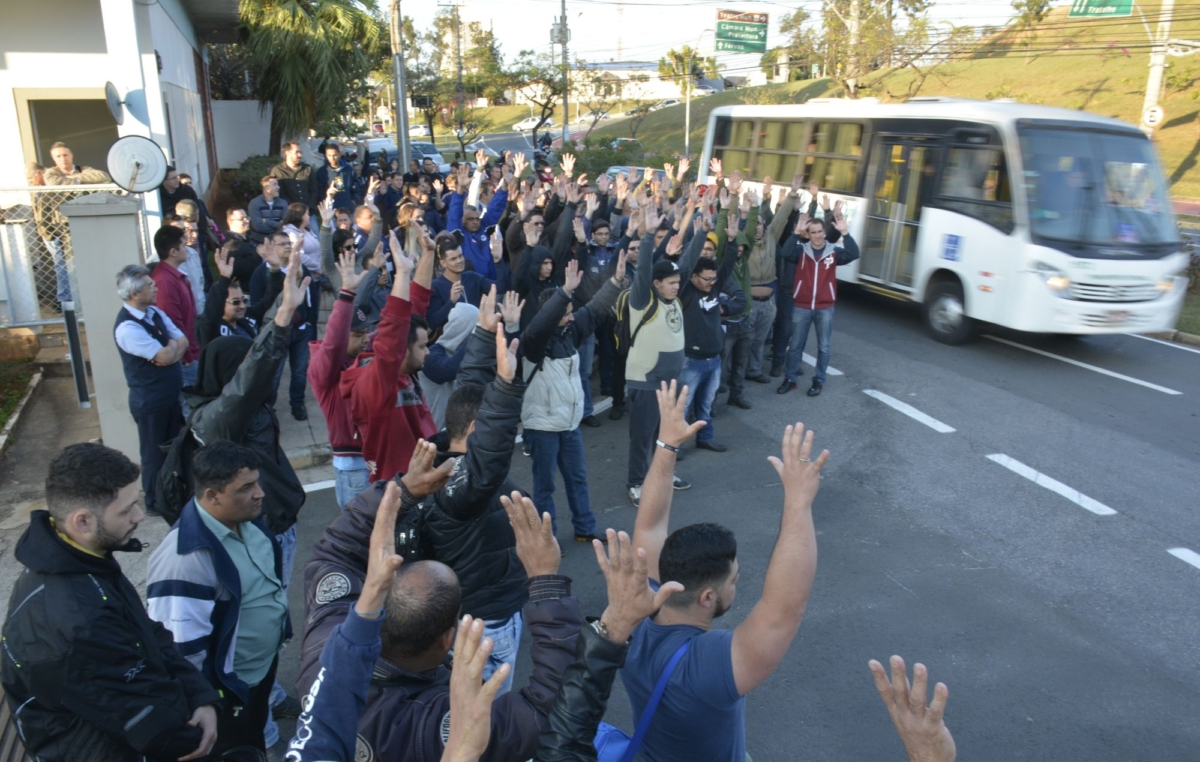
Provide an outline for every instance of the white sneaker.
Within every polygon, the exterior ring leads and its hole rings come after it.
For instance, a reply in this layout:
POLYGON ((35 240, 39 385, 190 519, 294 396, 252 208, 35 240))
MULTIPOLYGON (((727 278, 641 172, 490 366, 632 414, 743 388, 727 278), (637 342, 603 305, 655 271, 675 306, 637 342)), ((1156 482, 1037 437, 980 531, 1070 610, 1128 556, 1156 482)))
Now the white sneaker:
POLYGON ((641 485, 629 488, 628 493, 629 499, 631 503, 635 508, 639 507, 642 488, 641 485))

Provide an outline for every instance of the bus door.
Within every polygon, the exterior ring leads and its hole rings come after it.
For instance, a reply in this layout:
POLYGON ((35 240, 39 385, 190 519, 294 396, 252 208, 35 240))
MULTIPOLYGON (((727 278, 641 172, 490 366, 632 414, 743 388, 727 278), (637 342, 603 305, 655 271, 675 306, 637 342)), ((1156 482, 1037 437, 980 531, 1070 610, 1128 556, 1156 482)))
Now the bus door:
POLYGON ((922 208, 935 189, 940 146, 935 140, 904 136, 878 135, 875 139, 867 179, 867 215, 859 271, 860 276, 906 290, 912 290, 920 219, 922 208))

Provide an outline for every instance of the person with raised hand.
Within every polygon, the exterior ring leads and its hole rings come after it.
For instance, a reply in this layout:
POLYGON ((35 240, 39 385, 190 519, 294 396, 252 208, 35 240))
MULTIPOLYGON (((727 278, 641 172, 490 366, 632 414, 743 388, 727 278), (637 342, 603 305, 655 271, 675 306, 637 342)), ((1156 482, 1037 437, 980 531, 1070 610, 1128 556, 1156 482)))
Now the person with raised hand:
POLYGON ((528 388, 521 415, 525 438, 531 445, 535 503, 556 517, 553 498, 555 468, 562 474, 576 542, 589 542, 600 537, 591 509, 587 478, 587 466, 580 424, 585 414, 585 394, 576 370, 580 364, 580 344, 592 340, 598 326, 612 310, 621 287, 625 271, 625 255, 622 251, 615 271, 588 303, 577 311, 573 309, 573 295, 583 277, 574 259, 567 264, 564 283, 558 288, 541 292, 539 310, 523 334, 523 352, 525 359, 525 380, 528 388))
POLYGON ((381 652, 381 630, 384 623, 385 603, 403 559, 395 551, 395 526, 401 502, 401 489, 397 483, 389 483, 375 517, 367 558, 366 574, 359 597, 330 635, 320 652, 320 669, 307 694, 286 758, 294 762, 352 762, 355 758, 358 722, 365 706, 375 663, 381 652))
POLYGON ((924 704, 929 676, 925 665, 918 663, 914 665, 912 683, 908 680, 905 662, 900 656, 894 655, 890 658, 891 680, 880 661, 870 660, 868 664, 880 696, 888 710, 894 726, 904 745, 910 762, 953 762, 956 758, 956 746, 952 736, 943 719, 949 692, 947 686, 940 682, 935 685, 933 698, 929 705, 924 704))
POLYGON ((483 637, 483 622, 466 615, 459 624, 454 646, 455 666, 451 673, 450 692, 449 733, 440 762, 477 762, 486 750, 491 734, 492 709, 498 690, 510 672, 507 664, 485 681, 481 678, 493 645, 491 639, 483 637))
POLYGON ((685 526, 668 535, 671 495, 670 477, 679 447, 700 429, 702 422, 688 425, 684 416, 683 392, 664 384, 658 395, 661 423, 655 460, 646 480, 634 534, 634 546, 645 550, 650 580, 670 579, 684 585, 684 591, 671 596, 658 613, 635 628, 622 676, 634 715, 639 717, 668 661, 686 641, 691 644, 672 675, 644 741, 644 757, 662 762, 702 759, 741 762, 746 758, 745 696, 768 678, 785 656, 800 626, 816 572, 816 542, 811 509, 829 451, 812 458, 814 434, 799 424, 785 428, 781 456, 768 458, 785 487, 780 532, 767 569, 762 597, 739 626, 732 631, 713 629, 714 621, 731 608, 736 596, 738 576, 737 545, 732 531, 712 522, 685 526))

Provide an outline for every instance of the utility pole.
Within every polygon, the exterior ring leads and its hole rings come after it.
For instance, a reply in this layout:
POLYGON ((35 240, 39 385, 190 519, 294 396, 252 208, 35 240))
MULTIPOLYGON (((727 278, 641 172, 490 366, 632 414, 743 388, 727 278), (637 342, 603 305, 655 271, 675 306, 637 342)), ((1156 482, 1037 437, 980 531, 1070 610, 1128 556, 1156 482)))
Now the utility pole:
POLYGON ((400 0, 392 0, 390 29, 394 83, 394 122, 396 126, 396 143, 398 151, 398 163, 400 171, 407 172, 410 158, 407 100, 404 63, 403 59, 402 18, 400 11, 400 0))
POLYGON ((457 77, 457 99, 456 120, 457 128, 456 137, 461 137, 463 129, 463 108, 464 94, 461 34, 461 22, 459 10, 459 5, 455 2, 454 9, 455 38, 457 77))
POLYGON ((1147 115, 1153 107, 1157 106, 1161 94, 1170 35, 1170 29, 1174 6, 1174 0, 1162 0, 1158 27, 1156 37, 1152 40, 1153 44, 1150 60, 1150 68, 1142 114, 1143 129, 1148 135, 1152 135, 1154 131, 1154 126, 1145 124, 1147 115))
POLYGON ((570 120, 568 98, 570 84, 568 44, 570 39, 570 34, 566 11, 566 0, 562 0, 561 9, 561 36, 563 71, 563 106, 562 141, 564 150, 570 137, 569 128, 570 120))

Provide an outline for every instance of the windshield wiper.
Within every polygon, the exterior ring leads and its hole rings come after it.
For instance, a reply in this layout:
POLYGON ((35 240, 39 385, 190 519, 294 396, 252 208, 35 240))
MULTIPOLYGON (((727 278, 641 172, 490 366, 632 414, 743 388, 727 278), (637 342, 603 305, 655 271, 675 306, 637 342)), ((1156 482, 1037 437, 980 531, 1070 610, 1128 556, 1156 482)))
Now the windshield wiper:
POLYGON ((1086 193, 1079 235, 1077 237, 1080 243, 1087 243, 1089 240, 1087 235, 1091 212, 1091 204, 1087 202, 1092 199, 1094 186, 1090 180, 1082 189, 1086 193))

